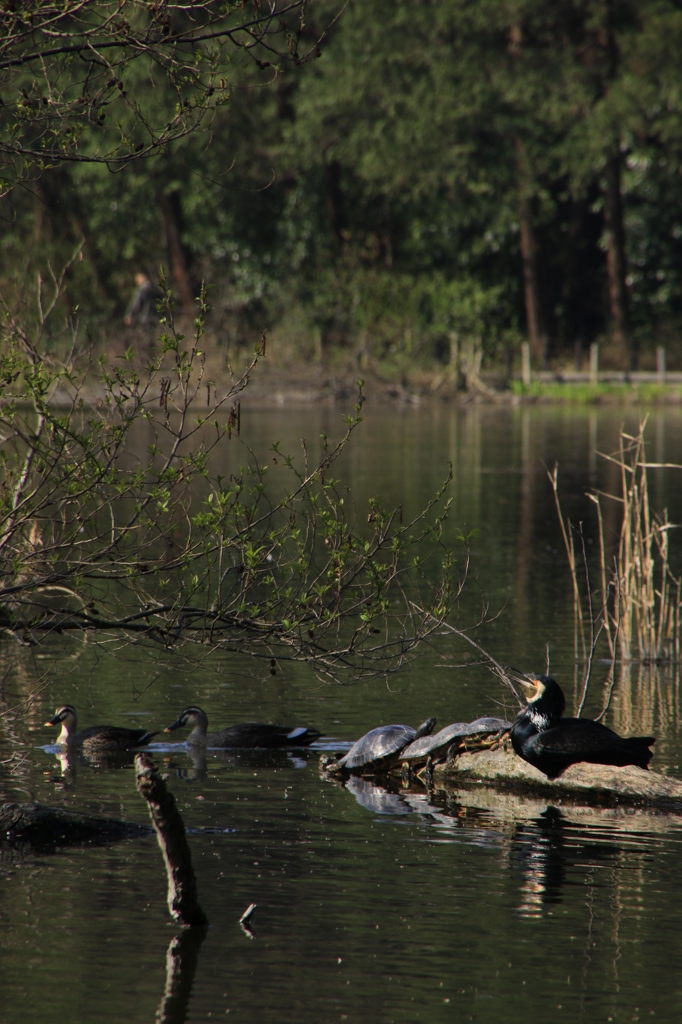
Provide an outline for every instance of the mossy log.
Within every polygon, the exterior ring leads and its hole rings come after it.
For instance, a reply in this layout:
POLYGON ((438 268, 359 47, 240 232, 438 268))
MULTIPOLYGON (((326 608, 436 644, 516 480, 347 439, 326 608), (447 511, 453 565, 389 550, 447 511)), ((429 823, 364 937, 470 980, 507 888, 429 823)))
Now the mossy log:
POLYGON ((137 787, 143 798, 147 801, 152 821, 163 856, 168 878, 168 904, 171 915, 178 923, 189 926, 207 927, 208 920, 199 903, 195 875, 183 820, 169 791, 164 780, 148 756, 139 753, 135 758, 137 787))
POLYGON ((482 785, 508 789, 517 793, 526 793, 555 800, 571 799, 589 803, 643 805, 682 810, 682 781, 633 766, 620 767, 582 763, 571 765, 557 778, 550 780, 541 772, 514 753, 510 743, 506 742, 498 748, 464 752, 450 761, 436 764, 431 767, 433 784, 436 788, 450 786, 468 788, 482 785))
POLYGON ((29 847, 37 851, 45 852, 65 846, 87 843, 100 844, 151 835, 152 831, 149 826, 135 824, 93 815, 84 814, 61 808, 55 808, 37 803, 5 803, 0 808, 0 843, 29 847))

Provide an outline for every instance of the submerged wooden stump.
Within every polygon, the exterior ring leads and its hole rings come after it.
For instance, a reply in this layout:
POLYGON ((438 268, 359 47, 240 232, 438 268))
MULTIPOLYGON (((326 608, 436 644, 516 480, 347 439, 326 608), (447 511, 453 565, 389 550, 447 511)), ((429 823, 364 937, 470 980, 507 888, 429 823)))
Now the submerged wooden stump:
POLYGON ((167 788, 165 782, 149 757, 138 753, 135 758, 137 788, 148 804, 152 821, 163 856, 168 878, 168 906, 172 917, 182 925, 207 927, 208 920, 199 903, 195 876, 184 824, 173 797, 167 788))
POLYGON ((43 851, 68 845, 89 843, 95 845, 151 835, 150 827, 94 815, 85 814, 62 808, 56 808, 34 803, 5 803, 0 808, 0 842, 12 845, 22 845, 43 851))
POLYGON ((464 752, 450 761, 437 764, 432 767, 433 784, 436 788, 451 785, 464 788, 488 786, 559 800, 569 798, 591 803, 608 804, 648 805, 682 811, 682 781, 633 766, 618 767, 585 763, 571 765, 557 778, 550 780, 540 771, 517 756, 508 742, 496 749, 464 752))

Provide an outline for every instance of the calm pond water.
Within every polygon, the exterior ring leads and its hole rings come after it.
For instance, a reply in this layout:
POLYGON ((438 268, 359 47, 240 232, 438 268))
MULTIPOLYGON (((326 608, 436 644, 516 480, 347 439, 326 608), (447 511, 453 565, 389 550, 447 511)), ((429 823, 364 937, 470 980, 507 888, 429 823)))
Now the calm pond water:
MULTIPOLYGON (((347 788, 319 778, 317 752, 223 754, 195 764, 182 747, 155 753, 186 820, 208 932, 182 934, 168 916, 163 862, 154 837, 39 854, 0 848, 0 1018, 3 1022, 200 1020, 409 1022, 678 1021, 682 991, 682 817, 559 806, 477 790, 429 796, 421 788, 385 793, 357 781, 347 788), (252 901, 257 904, 249 937, 238 918, 252 901)), ((475 528, 473 590, 465 618, 487 601, 499 617, 478 635, 494 656, 521 669, 544 668, 548 643, 552 670, 571 701, 575 685, 570 584, 545 469, 558 459, 565 510, 595 539, 587 488, 614 489, 614 471, 593 453, 615 450, 622 413, 613 410, 445 408, 370 410, 338 473, 350 483, 360 509, 371 494, 415 509, 454 463, 451 531, 475 528)), ((69 642, 35 653, 5 641, 0 656, 0 776, 4 800, 31 800, 138 822, 149 821, 129 764, 116 769, 79 762, 69 768, 40 746, 55 735, 41 726, 61 702, 75 703, 83 726, 100 722, 162 728, 189 702, 205 707, 213 728, 248 719, 313 724, 327 736, 349 741, 379 723, 438 717, 440 725, 498 711, 506 694, 482 668, 454 669, 465 653, 452 643, 426 654, 396 678, 346 687, 323 686, 305 670, 289 668, 275 676, 222 656, 200 666, 166 665, 149 656, 69 642), (11 711, 39 687, 27 711, 11 711)), ((657 734, 653 768, 682 777, 678 676, 633 669, 621 673, 608 723, 623 730, 657 734)), ((244 412, 249 442, 259 447, 279 438, 293 449, 298 438, 340 433, 338 409, 244 412)), ((682 463, 682 416, 677 409, 652 413, 648 428, 651 459, 682 463)), ((652 503, 682 521, 682 473, 653 472, 652 503)), ((589 709, 600 708, 607 666, 596 667, 589 709)))

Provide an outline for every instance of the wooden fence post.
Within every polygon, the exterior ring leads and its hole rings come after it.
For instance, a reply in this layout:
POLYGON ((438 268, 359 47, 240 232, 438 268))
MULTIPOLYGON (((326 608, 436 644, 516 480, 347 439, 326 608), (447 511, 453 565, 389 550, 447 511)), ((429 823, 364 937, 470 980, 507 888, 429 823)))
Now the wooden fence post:
POLYGON ((521 346, 522 378, 522 383, 526 386, 530 386, 531 380, 530 344, 524 341, 521 346))
POLYGON ((658 383, 664 386, 666 378, 666 354, 664 346, 657 346, 657 363, 658 383))
POLYGON ((596 386, 598 382, 599 362, 599 347, 598 343, 594 342, 590 346, 590 384, 596 386))

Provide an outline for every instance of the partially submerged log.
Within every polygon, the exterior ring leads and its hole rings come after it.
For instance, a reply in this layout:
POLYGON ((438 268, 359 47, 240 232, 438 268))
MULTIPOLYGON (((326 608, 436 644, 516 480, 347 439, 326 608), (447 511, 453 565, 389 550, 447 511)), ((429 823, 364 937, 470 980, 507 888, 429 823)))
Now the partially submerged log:
POLYGON ((482 785, 508 789, 517 793, 526 793, 553 800, 571 799, 589 803, 643 805, 682 810, 682 781, 633 766, 619 767, 581 763, 571 765, 557 778, 550 780, 540 771, 520 758, 507 742, 496 749, 462 753, 451 760, 431 767, 433 785, 437 788, 451 785, 466 788, 482 785))
POLYGON ((206 927, 208 920, 199 903, 195 876, 184 824, 173 797, 167 788, 164 780, 149 757, 143 754, 137 754, 135 759, 137 788, 147 802, 152 821, 163 856, 168 878, 168 906, 172 917, 182 925, 206 927))
POLYGON ((61 808, 55 808, 37 803, 5 803, 0 808, 0 843, 16 846, 20 845, 38 852, 49 852, 64 846, 88 843, 97 845, 150 835, 152 830, 149 826, 135 824, 93 815, 84 814, 61 808))

